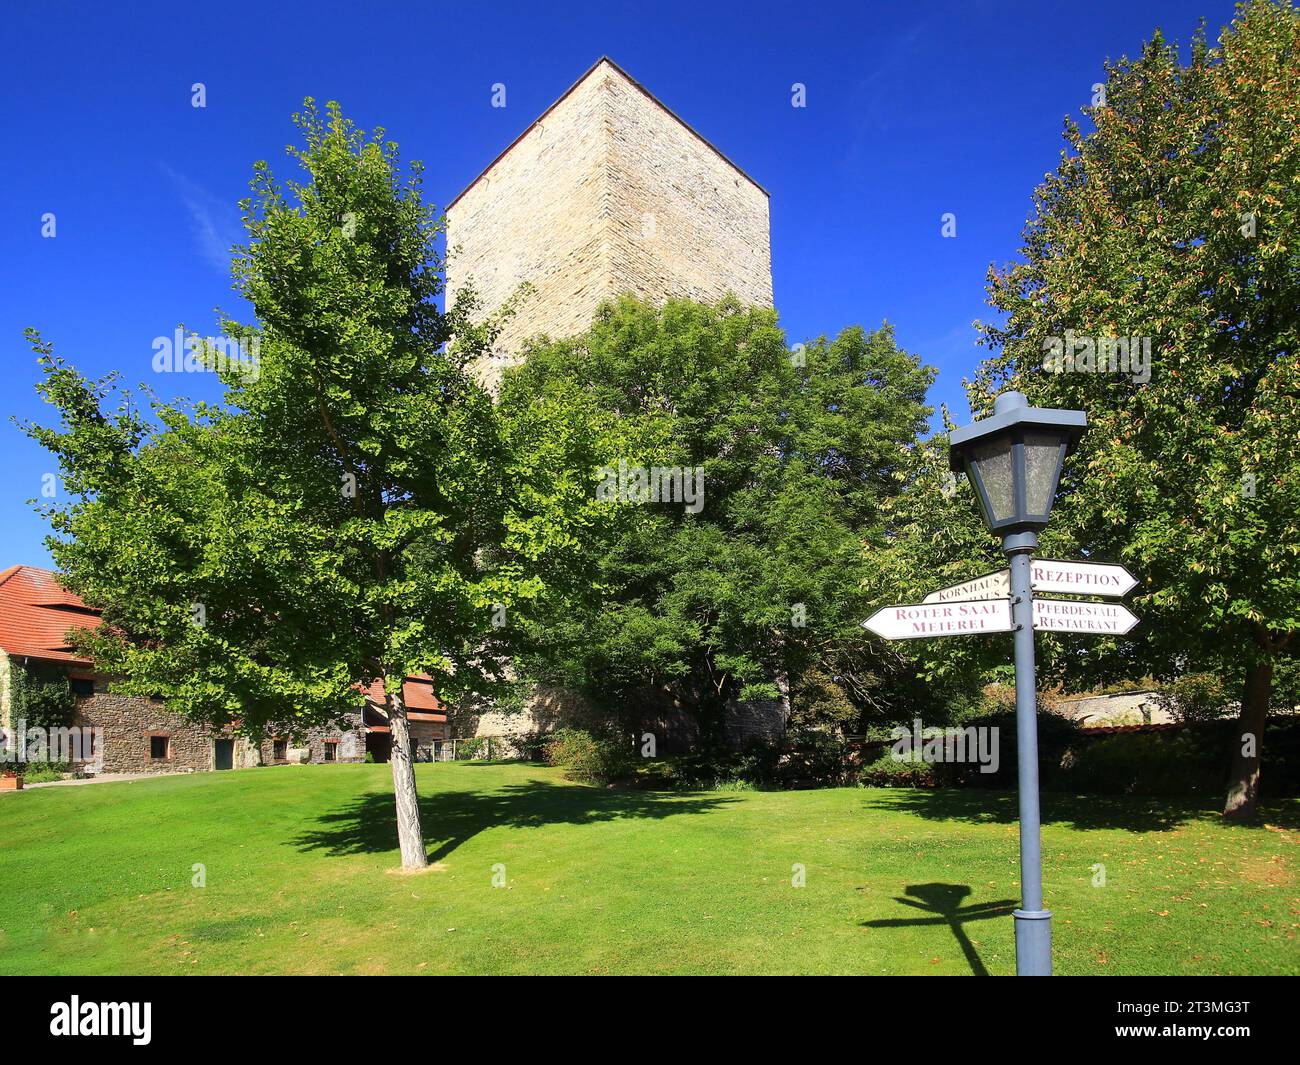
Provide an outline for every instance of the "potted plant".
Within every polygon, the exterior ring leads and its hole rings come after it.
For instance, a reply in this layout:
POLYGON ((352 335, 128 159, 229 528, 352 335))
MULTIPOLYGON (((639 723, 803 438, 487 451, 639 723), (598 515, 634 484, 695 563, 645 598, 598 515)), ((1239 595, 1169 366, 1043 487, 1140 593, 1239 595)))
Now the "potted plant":
POLYGON ((25 764, 16 760, 0 762, 0 791, 17 790, 23 790, 23 773, 25 769, 25 764))

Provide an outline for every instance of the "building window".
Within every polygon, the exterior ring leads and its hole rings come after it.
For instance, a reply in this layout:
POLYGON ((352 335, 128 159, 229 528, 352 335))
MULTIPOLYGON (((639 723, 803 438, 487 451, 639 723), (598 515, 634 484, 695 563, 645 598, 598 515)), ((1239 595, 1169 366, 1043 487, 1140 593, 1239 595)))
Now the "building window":
POLYGON ((323 761, 328 762, 332 762, 337 761, 337 751, 338 745, 337 741, 324 741, 323 761))
POLYGON ((170 758, 170 748, 169 737, 166 735, 150 735, 150 758, 156 760, 164 760, 170 758))
POLYGON ((88 696, 93 694, 94 690, 93 680, 91 678, 71 677, 70 682, 71 691, 76 696, 88 696))
POLYGON ((273 747, 272 760, 278 762, 287 761, 287 739, 275 739, 273 742, 273 747))

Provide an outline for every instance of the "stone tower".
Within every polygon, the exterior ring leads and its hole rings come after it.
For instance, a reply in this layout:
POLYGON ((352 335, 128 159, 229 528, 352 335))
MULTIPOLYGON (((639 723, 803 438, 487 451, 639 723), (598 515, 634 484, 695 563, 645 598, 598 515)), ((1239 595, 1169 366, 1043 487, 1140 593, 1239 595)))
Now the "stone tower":
POLYGON ((487 313, 496 309, 528 281, 532 287, 498 340, 492 365, 478 368, 482 378, 494 388, 503 365, 516 358, 525 339, 542 333, 557 339, 585 331, 601 301, 627 292, 657 302, 673 296, 712 302, 733 291, 746 305, 773 305, 768 193, 608 58, 602 58, 512 143, 447 207, 447 287, 449 294, 472 282, 487 313))

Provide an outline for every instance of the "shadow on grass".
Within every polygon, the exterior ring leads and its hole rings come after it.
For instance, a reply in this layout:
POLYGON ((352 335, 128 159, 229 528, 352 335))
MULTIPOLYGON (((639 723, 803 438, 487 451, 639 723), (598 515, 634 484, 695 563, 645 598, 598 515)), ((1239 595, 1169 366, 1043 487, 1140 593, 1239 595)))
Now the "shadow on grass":
MULTIPOLYGON (((623 819, 657 819, 708 812, 734 802, 733 798, 645 792, 616 791, 532 781, 485 792, 443 792, 420 799, 421 823, 431 848, 427 856, 430 862, 440 861, 483 830, 493 827, 540 827, 552 824, 587 824, 623 819)), ((317 827, 293 841, 303 850, 324 850, 332 856, 394 851, 398 846, 392 793, 368 793, 357 798, 348 805, 317 817, 317 827)))
MULTIPOLYGON (((1138 833, 1170 831, 1195 820, 1222 823, 1220 816, 1221 800, 1129 795, 1080 795, 1045 791, 1040 794, 1042 823, 1066 825, 1081 830, 1120 829, 1138 833)), ((881 810, 901 810, 927 819, 959 821, 974 824, 1010 824, 1018 821, 1017 793, 976 788, 940 788, 936 789, 889 789, 889 799, 878 792, 867 799, 868 805, 881 810)), ((1285 800, 1264 805, 1257 828, 1266 823, 1289 829, 1300 829, 1300 804, 1285 800)))
POLYGON ((904 889, 906 897, 895 897, 895 901, 932 916, 875 920, 863 922, 863 927, 884 928, 947 925, 957 940, 974 975, 985 976, 989 974, 973 944, 962 926, 966 922, 1010 915, 1016 907, 1016 900, 1003 900, 963 906, 962 902, 973 891, 969 885, 931 883, 908 886, 904 889))

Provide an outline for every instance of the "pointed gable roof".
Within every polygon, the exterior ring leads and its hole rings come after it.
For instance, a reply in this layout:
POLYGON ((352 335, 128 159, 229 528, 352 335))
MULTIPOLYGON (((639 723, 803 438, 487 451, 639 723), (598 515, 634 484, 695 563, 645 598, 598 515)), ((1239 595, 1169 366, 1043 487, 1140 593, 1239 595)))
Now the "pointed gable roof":
POLYGON ((97 612, 60 584, 54 572, 36 567, 17 565, 0 572, 0 649, 14 656, 73 663, 86 666, 91 664, 73 652, 67 641, 68 630, 75 628, 96 629, 102 622, 97 612))
POLYGON ((521 141, 540 124, 582 84, 603 66, 607 66, 639 91, 717 155, 747 181, 754 185, 765 196, 769 195, 768 191, 720 150, 669 108, 645 87, 607 56, 602 56, 585 72, 533 122, 526 128, 475 177, 464 189, 447 204, 447 212, 476 185, 521 141))

